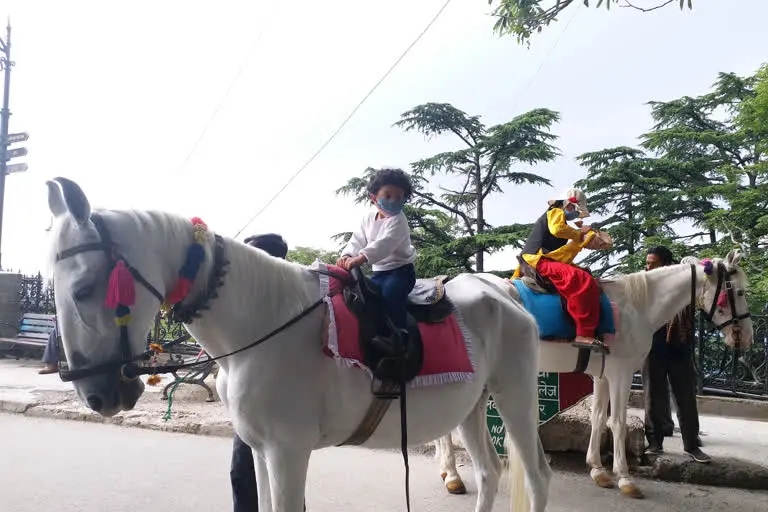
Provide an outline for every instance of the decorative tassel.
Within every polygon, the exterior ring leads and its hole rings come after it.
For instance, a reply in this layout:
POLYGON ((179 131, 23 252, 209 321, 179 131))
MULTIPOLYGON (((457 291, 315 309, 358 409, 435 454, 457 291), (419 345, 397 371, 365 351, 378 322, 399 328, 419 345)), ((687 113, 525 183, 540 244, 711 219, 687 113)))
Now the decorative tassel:
POLYGON ((193 235, 194 241, 188 248, 184 263, 179 272, 179 278, 173 290, 167 295, 164 307, 167 308, 180 302, 188 295, 200 268, 205 258, 205 249, 203 245, 208 228, 206 224, 199 217, 195 217, 191 219, 193 226, 193 235))
POLYGON ((721 308, 725 308, 728 304, 728 297, 726 292, 722 291, 719 295, 717 302, 717 306, 721 308))
POLYGON ((186 297, 190 290, 193 282, 189 279, 184 277, 179 277, 175 287, 167 297, 166 302, 171 305, 178 303, 186 297))
POLYGON ((151 386, 154 386, 160 383, 161 379, 160 375, 154 374, 149 376, 147 380, 147 384, 151 386))
POLYGON ((702 266, 703 264, 705 274, 708 275, 712 275, 714 267, 713 262, 709 259, 703 259, 701 262, 702 266))
POLYGON ((203 246, 197 243, 191 244, 188 249, 185 262, 179 272, 180 277, 187 278, 193 280, 196 276, 201 264, 205 257, 205 250, 203 246))
POLYGON ((108 288, 105 300, 106 307, 110 309, 116 309, 118 305, 131 306, 135 304, 135 285, 133 277, 130 271, 125 265, 123 261, 119 260, 110 274, 108 288))

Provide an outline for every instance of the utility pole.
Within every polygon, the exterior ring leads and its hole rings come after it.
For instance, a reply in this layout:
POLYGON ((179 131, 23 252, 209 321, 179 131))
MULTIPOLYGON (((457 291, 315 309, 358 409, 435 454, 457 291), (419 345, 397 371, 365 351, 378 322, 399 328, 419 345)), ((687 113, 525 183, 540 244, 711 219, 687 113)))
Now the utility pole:
POLYGON ((27 168, 26 164, 18 164, 8 165, 8 160, 28 154, 26 148, 15 148, 9 151, 8 146, 13 143, 27 141, 28 133, 9 134, 9 120, 10 116, 9 101, 11 69, 15 64, 11 59, 11 32, 10 19, 8 19, 6 36, 5 41, 0 37, 0 70, 4 70, 4 85, 2 110, 0 110, 0 272, 2 268, 2 236, 5 190, 6 174, 17 172, 24 172, 27 168))

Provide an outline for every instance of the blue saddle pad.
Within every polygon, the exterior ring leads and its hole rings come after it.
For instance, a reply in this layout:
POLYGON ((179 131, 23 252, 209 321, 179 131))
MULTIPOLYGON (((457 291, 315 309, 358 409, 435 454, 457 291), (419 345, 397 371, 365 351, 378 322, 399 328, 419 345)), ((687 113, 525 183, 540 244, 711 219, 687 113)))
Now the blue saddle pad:
MULTIPOLYGON (((512 282, 518 290, 525 309, 533 315, 537 322, 541 339, 574 339, 576 334, 575 325, 572 319, 563 308, 560 295, 539 293, 531 289, 518 279, 513 279, 512 282)), ((614 318, 611 304, 605 293, 601 293, 600 302, 600 320, 597 334, 615 334, 614 318)))

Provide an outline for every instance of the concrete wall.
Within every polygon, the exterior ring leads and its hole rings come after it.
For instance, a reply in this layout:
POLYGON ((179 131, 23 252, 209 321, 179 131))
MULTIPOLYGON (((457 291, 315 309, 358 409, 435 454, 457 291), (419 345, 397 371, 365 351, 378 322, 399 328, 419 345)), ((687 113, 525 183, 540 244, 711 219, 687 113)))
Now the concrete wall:
POLYGON ((21 317, 21 307, 19 301, 19 294, 22 276, 19 274, 0 272, 0 337, 15 337, 17 333, 17 327, 21 317))

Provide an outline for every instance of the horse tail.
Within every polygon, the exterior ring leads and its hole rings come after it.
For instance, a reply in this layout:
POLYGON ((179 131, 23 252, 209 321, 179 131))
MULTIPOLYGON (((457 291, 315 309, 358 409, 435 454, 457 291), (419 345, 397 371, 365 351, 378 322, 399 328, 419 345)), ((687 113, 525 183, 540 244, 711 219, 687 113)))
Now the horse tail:
POLYGON ((505 441, 509 469, 510 497, 511 512, 530 512, 531 508, 530 500, 528 494, 525 484, 525 472, 522 460, 509 433, 507 433, 505 441))
MULTIPOLYGON (((505 445, 507 455, 510 491, 511 495, 510 500, 511 512, 530 512, 531 508, 531 502, 528 490, 525 484, 525 480, 526 474, 522 459, 516 446, 514 441, 510 435, 510 429, 506 428, 505 445)), ((530 419, 535 426, 534 431, 536 434, 535 442, 540 442, 538 435, 538 431, 539 411, 537 405, 528 413, 532 416, 530 419)), ((538 386, 534 387, 535 399, 532 403, 538 405, 538 386)), ((520 443, 528 440, 523 440, 519 439, 520 443)), ((537 467, 542 463, 539 460, 537 467)))

